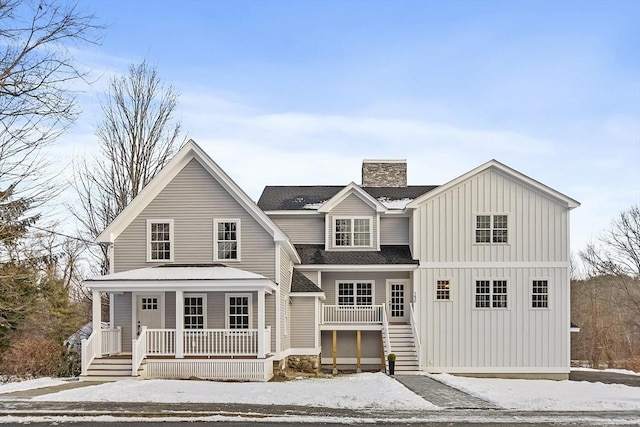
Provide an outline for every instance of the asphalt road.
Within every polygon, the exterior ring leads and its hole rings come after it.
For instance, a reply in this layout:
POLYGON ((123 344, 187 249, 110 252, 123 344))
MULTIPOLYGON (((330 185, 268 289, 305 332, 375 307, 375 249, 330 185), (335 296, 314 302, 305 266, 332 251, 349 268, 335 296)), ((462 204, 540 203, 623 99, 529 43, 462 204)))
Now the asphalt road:
POLYGON ((575 381, 601 382, 611 384, 622 384, 634 387, 640 387, 640 376, 636 375, 628 375, 603 371, 571 371, 569 379, 575 381))

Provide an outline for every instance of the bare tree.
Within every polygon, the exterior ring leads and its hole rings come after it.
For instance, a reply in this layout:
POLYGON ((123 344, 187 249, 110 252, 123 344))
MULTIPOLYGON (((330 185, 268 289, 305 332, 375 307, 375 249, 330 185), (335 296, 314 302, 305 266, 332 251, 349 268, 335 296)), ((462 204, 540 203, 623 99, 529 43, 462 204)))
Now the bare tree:
MULTIPOLYGON (((156 68, 144 63, 129 66, 129 75, 112 78, 108 91, 101 102, 104 118, 95 130, 100 142, 100 152, 91 162, 84 158, 75 164, 75 185, 81 207, 71 209, 82 227, 81 236, 86 240, 94 240, 106 227, 148 183, 169 160, 177 148, 181 126, 179 121, 174 121, 173 116, 178 103, 178 96, 172 86, 165 87, 158 75, 156 68)), ((101 259, 103 272, 108 270, 107 248, 102 247, 100 253, 92 252, 101 259)))
POLYGON ((37 179, 42 172, 44 160, 39 154, 41 149, 51 143, 64 132, 77 116, 73 83, 86 77, 86 71, 74 63, 69 44, 94 43, 98 40, 96 34, 101 27, 95 24, 95 15, 80 12, 76 6, 52 0, 1 0, 0 5, 0 189, 20 183, 14 192, 42 195, 42 189, 46 187, 45 183, 37 179))

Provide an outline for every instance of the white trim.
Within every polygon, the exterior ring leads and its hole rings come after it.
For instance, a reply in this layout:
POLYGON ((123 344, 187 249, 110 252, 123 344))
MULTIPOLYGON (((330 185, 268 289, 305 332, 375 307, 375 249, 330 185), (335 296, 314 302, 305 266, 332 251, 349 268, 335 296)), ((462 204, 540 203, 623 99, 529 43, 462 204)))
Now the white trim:
POLYGON ((288 295, 291 297, 318 297, 324 299, 326 298, 326 295, 322 292, 292 292, 288 295))
POLYGON ((410 309, 410 303, 411 301, 409 291, 411 281, 408 277, 407 279, 386 279, 386 304, 387 316, 390 321, 393 319, 397 322, 400 321, 407 321, 409 317, 410 309), (404 297, 404 309, 403 307, 404 316, 400 318, 401 317, 391 317, 391 283, 400 284, 404 284, 404 291, 403 289, 404 297))
MULTIPOLYGON (((381 228, 380 213, 377 213, 376 218, 376 244, 375 248, 378 252, 380 250, 381 240, 381 228)), ((373 225, 372 223, 371 226, 373 225)))
POLYGON ((445 192, 463 182, 475 176, 488 170, 493 169, 506 175, 512 179, 520 182, 564 204, 569 210, 580 206, 579 202, 517 171, 493 159, 485 163, 433 190, 419 197, 407 204, 407 208, 417 208, 427 201, 445 192))
MULTIPOLYGON (((374 220, 374 216, 358 215, 335 215, 331 217, 330 233, 331 233, 332 250, 349 250, 376 249, 374 242, 373 230, 374 220), (350 233, 350 245, 336 245, 336 220, 351 220, 350 233), (369 245, 355 245, 355 220, 369 220, 369 245)), ((377 238, 379 243, 379 232, 377 238)))
POLYGON ((497 310, 502 311, 511 309, 511 298, 510 294, 513 292, 510 288, 510 279, 502 277, 492 277, 488 278, 482 277, 473 277, 472 280, 473 291, 472 294, 472 310, 486 311, 493 310, 497 310), (506 282, 506 293, 503 295, 506 295, 506 307, 493 307, 493 299, 494 293, 493 289, 495 281, 502 281, 506 282), (479 281, 489 281, 489 294, 480 294, 483 295, 489 295, 489 307, 479 307, 475 304, 477 303, 476 299, 477 283, 479 281))
POLYGON ((111 329, 115 329, 115 295, 113 292, 109 293, 109 324, 111 329))
POLYGON ((229 319, 230 315, 229 308, 229 299, 233 297, 248 297, 248 329, 253 329, 253 303, 252 299, 253 293, 225 293, 225 329, 231 329, 229 319))
POLYGON ((159 301, 161 313, 161 329, 165 329, 165 313, 166 315, 165 306, 165 291, 135 291, 135 290, 131 292, 132 298, 131 297, 132 303, 132 339, 137 339, 137 310, 138 296, 159 296, 159 301))
POLYGON ((301 210, 279 210, 263 211, 271 217, 278 216, 282 215, 283 216, 300 215, 309 216, 322 217, 325 215, 312 209, 303 209, 305 210, 299 209, 301 210))
POLYGON ((313 348, 309 347, 302 348, 290 348, 285 350, 281 352, 281 359, 293 355, 319 355, 321 352, 321 347, 317 347, 313 348))
POLYGON ((296 268, 300 271, 307 271, 311 270, 320 272, 323 271, 343 271, 356 272, 365 271, 369 272, 376 271, 411 271, 416 269, 420 266, 417 264, 365 264, 361 265, 343 264, 310 264, 306 265, 297 265, 296 268))
POLYGON ((548 311, 552 309, 551 283, 550 277, 534 277, 529 278, 528 288, 529 298, 529 309, 535 311, 548 311), (546 292, 547 300, 547 307, 533 307, 533 281, 547 281, 547 294, 546 292))
MULTIPOLYGON (((208 319, 207 310, 207 293, 200 293, 184 292, 182 297, 183 305, 182 303, 183 308, 183 312, 181 313, 182 319, 182 324, 183 330, 198 330, 194 328, 187 329, 185 326, 184 317, 185 316, 184 311, 184 299, 186 298, 193 297, 197 298, 199 297, 203 298, 203 329, 207 329, 207 317, 208 319)), ((178 317, 178 313, 176 313, 176 318, 178 317)))
POLYGON ((335 300, 335 305, 339 305, 339 284, 349 284, 353 285, 352 296, 354 301, 353 305, 344 305, 347 306, 358 306, 356 303, 357 294, 356 293, 356 283, 366 283, 371 285, 371 306, 376 305, 375 296, 375 280, 369 279, 346 279, 342 280, 337 278, 335 281, 335 294, 334 292, 335 300))
POLYGON ((334 330, 341 331, 341 330, 348 331, 358 330, 367 331, 381 331, 383 327, 382 324, 376 324, 372 325, 368 324, 323 324, 319 326, 321 331, 330 331, 334 330))
MULTIPOLYGON (((453 302, 454 298, 453 291, 453 279, 448 277, 434 277, 434 286, 433 301, 436 303, 448 303, 453 302), (449 287, 449 299, 437 299, 438 285, 438 281, 448 281, 449 287)), ((475 306, 475 300, 474 303, 475 306)))
POLYGON ((238 218, 214 218, 213 223, 213 260, 218 262, 231 263, 241 262, 241 220, 238 218), (218 223, 236 223, 236 248, 237 258, 218 258, 218 223))
MULTIPOLYGON (((492 261, 488 262, 420 262, 419 267, 421 269, 430 269, 453 268, 463 269, 466 268, 569 268, 569 262, 547 262, 541 261, 525 262, 521 261, 513 262, 505 262, 492 261)), ((299 270, 301 266, 297 266, 299 270)))
POLYGON ((350 195, 354 194, 373 209, 377 212, 386 212, 387 208, 381 203, 365 191, 359 186, 353 182, 352 182, 324 203, 317 211, 321 213, 327 213, 329 212, 338 205, 350 195))
POLYGON ((429 373, 456 373, 479 374, 546 374, 568 374, 571 368, 567 367, 431 367, 425 368, 425 371, 429 373))
POLYGON ((157 280, 139 281, 84 281, 85 285, 92 290, 98 290, 104 292, 130 292, 128 291, 149 292, 155 290, 174 290, 179 289, 187 292, 218 291, 244 291, 248 292, 252 291, 263 290, 271 295, 278 287, 268 279, 231 280, 188 280, 166 281, 157 280))
POLYGON ((319 326, 321 321, 321 312, 322 306, 320 302, 320 297, 314 301, 314 343, 318 349, 321 349, 321 334, 319 326))
MULTIPOLYGON (((282 315, 281 310, 282 282, 281 267, 281 263, 280 242, 275 242, 275 262, 274 260, 275 283, 279 285, 275 292, 275 332, 275 354, 279 354, 282 350, 282 346, 281 327, 282 329, 281 319, 282 315)), ((287 335, 286 323, 285 325, 284 335, 287 335)))
POLYGON ((159 263, 174 262, 175 247, 174 230, 174 219, 157 219, 153 218, 146 220, 146 233, 147 263, 159 263), (170 259, 151 259, 151 228, 153 224, 169 224, 169 233, 170 255, 170 259))
MULTIPOLYGON (((472 215, 472 219, 473 223, 472 225, 473 233, 471 237, 472 241, 472 245, 482 246, 499 245, 511 245, 511 237, 512 233, 510 231, 511 223, 510 214, 505 212, 493 212, 489 213, 483 212, 474 212, 472 215), (497 229, 494 228, 494 216, 507 216, 507 242, 493 242, 493 231, 497 229), (478 229, 477 226, 477 216, 489 216, 489 228, 480 230, 489 230, 489 242, 477 242, 477 237, 476 233, 478 229)), ((503 230, 502 228, 497 230, 503 230)))
MULTIPOLYGON (((339 357, 336 360, 338 365, 355 365, 357 362, 357 358, 339 357)), ((381 361, 380 357, 374 358, 366 358, 364 356, 361 360, 361 364, 368 365, 380 365, 381 361)), ((328 365, 333 364, 333 357, 321 357, 321 365, 328 365)))

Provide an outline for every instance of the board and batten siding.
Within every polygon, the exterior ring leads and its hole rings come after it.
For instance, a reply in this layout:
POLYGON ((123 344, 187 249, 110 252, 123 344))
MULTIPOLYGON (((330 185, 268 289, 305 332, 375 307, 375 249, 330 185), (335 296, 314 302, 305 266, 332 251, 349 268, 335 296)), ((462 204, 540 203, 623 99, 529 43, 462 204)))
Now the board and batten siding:
POLYGON ((174 226, 174 263, 194 263, 209 264, 214 262, 214 238, 213 219, 241 219, 240 254, 241 261, 225 263, 231 266, 263 275, 273 280, 275 275, 275 243, 269 234, 220 184, 216 179, 207 172, 197 160, 192 159, 176 176, 114 241, 114 268, 117 272, 163 264, 167 262, 147 262, 147 219, 172 219, 174 226))
POLYGON ((428 200, 414 212, 413 225, 414 240, 413 255, 422 262, 568 262, 569 250, 569 211, 566 207, 520 182, 511 179, 496 170, 489 170, 465 181, 432 199, 428 200), (508 218, 508 244, 475 244, 475 223, 477 214, 506 214, 508 218))
POLYGON ((324 216, 316 216, 302 215, 298 216, 290 215, 284 216, 271 216, 271 218, 288 236, 292 243, 297 244, 325 244, 325 221, 324 216))
POLYGON ((291 298, 290 312, 291 320, 290 326, 291 342, 291 347, 296 348, 316 348, 315 337, 315 331, 318 326, 315 322, 316 297, 299 297, 295 296, 291 298))
POLYGON ((459 268, 419 269, 414 272, 415 282, 419 283, 418 300, 421 309, 417 314, 423 344, 423 367, 429 372, 484 372, 483 368, 492 368, 495 372, 523 371, 544 371, 548 367, 550 372, 565 368, 568 373, 569 348, 568 333, 569 305, 565 282, 567 271, 563 268, 488 268, 459 268), (507 280, 507 309, 494 308, 488 309, 475 308, 475 280, 507 280), (549 309, 531 308, 532 280, 547 280, 549 291, 549 309), (435 282, 440 279, 451 280, 451 301, 436 300, 435 282))
POLYGON ((363 216, 372 218, 371 223, 371 248, 357 248, 357 250, 376 250, 378 235, 378 225, 377 214, 375 210, 356 195, 351 194, 332 209, 326 216, 325 230, 327 238, 326 245, 327 249, 342 250, 351 250, 354 248, 335 247, 333 239, 334 217, 348 217, 363 216))
POLYGON ((409 217, 380 217, 380 245, 409 245, 409 217))

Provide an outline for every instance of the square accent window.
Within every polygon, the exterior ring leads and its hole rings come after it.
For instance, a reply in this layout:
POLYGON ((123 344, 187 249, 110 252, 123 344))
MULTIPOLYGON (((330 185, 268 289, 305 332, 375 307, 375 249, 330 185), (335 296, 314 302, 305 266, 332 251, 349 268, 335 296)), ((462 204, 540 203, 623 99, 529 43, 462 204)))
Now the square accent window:
POLYGON ((334 221, 334 243, 336 247, 371 247, 372 241, 372 235, 371 218, 336 218, 334 221))
POLYGON ((249 329, 251 324, 251 307, 252 299, 250 294, 236 294, 232 295, 227 295, 227 329, 249 329))
POLYGON ((205 297, 201 295, 188 295, 184 297, 184 329, 205 329, 205 297))
POLYGON ((507 308, 507 280, 476 280, 475 285, 475 308, 507 308))
POLYGON ((448 280, 437 280, 436 285, 436 300, 440 300, 441 301, 446 300, 450 300, 450 281, 448 280))
POLYGON ((173 220, 147 220, 147 261, 151 262, 164 261, 173 261, 173 220))
POLYGON ((337 293, 338 305, 345 306, 369 306, 373 305, 373 282, 337 282, 337 293))
POLYGON ((475 234, 475 243, 508 243, 508 215, 476 215, 475 234))
POLYGON ((533 280, 532 285, 532 308, 548 308, 548 280, 533 280))
POLYGON ((215 246, 214 250, 215 254, 215 259, 220 261, 231 260, 240 260, 240 220, 214 220, 215 230, 215 246))
POLYGON ((142 310, 157 310, 158 308, 158 298, 154 297, 152 298, 141 298, 141 306, 142 310))

